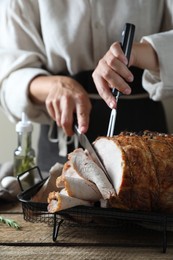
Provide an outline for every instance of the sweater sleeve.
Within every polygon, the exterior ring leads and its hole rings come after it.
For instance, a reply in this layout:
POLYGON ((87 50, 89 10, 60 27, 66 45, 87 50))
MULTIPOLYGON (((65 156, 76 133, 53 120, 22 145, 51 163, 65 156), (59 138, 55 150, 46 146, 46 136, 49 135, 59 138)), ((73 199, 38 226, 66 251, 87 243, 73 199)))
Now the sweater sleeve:
POLYGON ((47 72, 41 69, 31 68, 23 68, 18 70, 11 73, 9 77, 5 79, 2 85, 1 90, 1 105, 4 111, 7 115, 10 120, 14 122, 18 121, 21 117, 23 111, 26 111, 25 112, 32 121, 42 123, 49 123, 49 117, 46 110, 45 106, 43 104, 42 106, 33 104, 28 97, 28 86, 31 80, 35 77, 39 75, 47 75, 47 72))
POLYGON ((46 69, 46 58, 44 45, 42 39, 39 21, 39 13, 37 1, 27 1, 24 3, 21 1, 8 1, 2 6, 0 13, 0 35, 3 35, 0 40, 0 51, 1 55, 0 70, 0 105, 3 109, 8 117, 12 121, 16 121, 21 118, 22 110, 26 112, 30 120, 41 123, 46 123, 50 120, 47 112, 45 106, 39 106, 34 104, 29 100, 28 93, 28 87, 32 79, 39 75, 47 75, 51 74, 46 69))
POLYGON ((156 52, 158 57, 160 68, 159 74, 152 71, 146 70, 144 71, 143 80, 143 85, 145 89, 149 94, 151 99, 155 100, 156 101, 165 99, 173 96, 173 43, 172 45, 173 39, 173 30, 172 30, 165 32, 148 36, 142 38, 142 41, 145 40, 149 42, 152 45, 156 52))

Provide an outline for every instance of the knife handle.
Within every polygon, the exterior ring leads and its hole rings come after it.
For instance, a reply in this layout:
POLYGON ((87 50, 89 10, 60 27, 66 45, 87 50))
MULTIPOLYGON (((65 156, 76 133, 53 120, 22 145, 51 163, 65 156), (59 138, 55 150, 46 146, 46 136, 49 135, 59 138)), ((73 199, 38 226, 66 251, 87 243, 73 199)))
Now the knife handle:
MULTIPOLYGON (((124 53, 127 58, 128 62, 129 62, 132 46, 135 32, 135 25, 130 23, 126 23, 122 32, 121 46, 124 53)), ((120 93, 118 94, 118 90, 115 88, 113 88, 112 91, 113 96, 116 97, 117 97, 117 93, 118 95, 119 96, 123 94, 120 93)))

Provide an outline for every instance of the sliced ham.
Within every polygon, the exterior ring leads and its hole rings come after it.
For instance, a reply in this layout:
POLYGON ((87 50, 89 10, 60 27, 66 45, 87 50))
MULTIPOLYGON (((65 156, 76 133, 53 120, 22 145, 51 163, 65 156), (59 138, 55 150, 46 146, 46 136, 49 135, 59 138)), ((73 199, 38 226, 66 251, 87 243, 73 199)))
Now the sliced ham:
POLYGON ((94 183, 97 187, 101 194, 104 199, 109 199, 112 197, 111 196, 115 195, 115 190, 112 185, 108 180, 105 174, 99 166, 85 153, 83 149, 79 148, 70 153, 68 158, 69 158, 70 163, 78 174, 84 179, 85 179, 94 183))
POLYGON ((87 180, 81 177, 75 170, 71 165, 69 161, 64 165, 62 176, 61 174, 61 181, 59 176, 56 182, 58 188, 59 187, 63 185, 63 186, 66 190, 69 196, 77 198, 88 201, 98 201, 102 198, 101 194, 98 189, 96 185, 90 181, 87 180))
POLYGON ((76 198, 71 197, 67 195, 67 193, 63 191, 64 192, 53 192, 49 193, 48 200, 48 212, 53 213, 70 208, 76 206, 82 206, 80 205, 87 206, 93 206, 93 203, 83 200, 76 198))

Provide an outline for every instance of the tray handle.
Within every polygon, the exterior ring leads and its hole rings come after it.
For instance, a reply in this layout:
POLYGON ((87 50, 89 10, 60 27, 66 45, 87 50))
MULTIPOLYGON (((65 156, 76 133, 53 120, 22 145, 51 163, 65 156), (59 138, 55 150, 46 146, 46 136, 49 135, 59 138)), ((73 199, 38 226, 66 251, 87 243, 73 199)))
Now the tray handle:
POLYGON ((33 167, 25 171, 18 175, 17 174, 17 178, 21 191, 24 191, 30 188, 37 183, 34 182, 36 182, 43 181, 44 179, 41 172, 39 167, 38 166, 34 166, 36 167, 33 167), (39 179, 37 178, 38 176, 39 178, 39 179))

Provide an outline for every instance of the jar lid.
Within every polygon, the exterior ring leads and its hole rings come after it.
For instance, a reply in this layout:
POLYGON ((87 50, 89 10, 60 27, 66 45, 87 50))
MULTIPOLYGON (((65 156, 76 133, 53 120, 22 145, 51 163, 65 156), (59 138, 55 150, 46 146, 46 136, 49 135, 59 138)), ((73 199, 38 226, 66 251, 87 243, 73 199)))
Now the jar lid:
POLYGON ((32 132, 33 128, 33 126, 31 122, 31 121, 28 120, 27 116, 23 111, 22 113, 22 117, 21 121, 19 121, 16 125, 16 132, 32 132))

